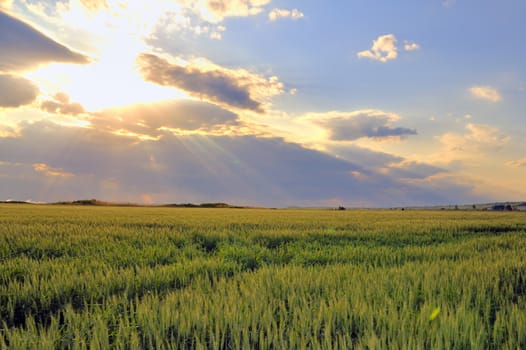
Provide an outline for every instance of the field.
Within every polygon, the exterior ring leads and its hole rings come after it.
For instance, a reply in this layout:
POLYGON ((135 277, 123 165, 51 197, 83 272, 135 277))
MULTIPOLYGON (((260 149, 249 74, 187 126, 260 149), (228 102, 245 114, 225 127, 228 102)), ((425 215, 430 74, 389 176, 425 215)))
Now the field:
POLYGON ((20 205, 0 205, 0 349, 35 349, 58 348, 85 349, 207 349, 302 349, 526 349, 526 214, 514 212, 440 211, 353 211, 308 210, 138 208, 20 205))

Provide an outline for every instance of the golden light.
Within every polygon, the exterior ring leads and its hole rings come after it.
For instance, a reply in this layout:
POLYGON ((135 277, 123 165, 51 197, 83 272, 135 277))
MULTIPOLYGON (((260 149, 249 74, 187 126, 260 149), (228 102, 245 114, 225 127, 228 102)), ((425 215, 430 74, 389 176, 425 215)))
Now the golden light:
POLYGON ((85 66, 76 66, 54 65, 42 68, 28 75, 28 77, 40 83, 43 90, 50 94, 58 92, 65 92, 70 96, 72 101, 80 102, 88 111, 96 111, 111 107, 122 106, 140 102, 151 102, 169 99, 188 98, 187 94, 182 91, 145 82, 134 67, 134 61, 125 56, 110 54, 101 57, 98 62, 85 66))
POLYGON ((82 43, 81 46, 94 48, 87 54, 93 58, 93 63, 86 65, 77 65, 55 64, 44 67, 25 75, 29 78, 39 83, 43 92, 51 95, 58 92, 65 92, 75 101, 81 104, 89 111, 96 111, 107 108, 142 102, 153 102, 168 99, 181 99, 188 98, 187 94, 176 89, 145 82, 136 69, 136 58, 139 53, 152 50, 144 43, 144 38, 151 34, 162 15, 169 9, 176 12, 179 7, 167 1, 133 2, 115 1, 106 1, 107 5, 95 10, 89 10, 78 1, 73 1, 61 10, 61 19, 67 26, 89 34, 90 43, 82 43))

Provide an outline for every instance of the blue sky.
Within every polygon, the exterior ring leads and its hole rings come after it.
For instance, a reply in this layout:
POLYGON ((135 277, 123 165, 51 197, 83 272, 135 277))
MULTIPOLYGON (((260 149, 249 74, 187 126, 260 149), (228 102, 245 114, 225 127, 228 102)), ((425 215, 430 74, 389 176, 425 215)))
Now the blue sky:
POLYGON ((522 1, 385 1, 159 0, 148 2, 128 2, 116 0, 4 1, 0 2, 0 199, 49 201, 96 197, 103 200, 147 203, 225 201, 237 204, 280 206, 387 206, 443 204, 526 199, 523 180, 526 176, 526 95, 526 50, 522 44, 526 4, 522 1))

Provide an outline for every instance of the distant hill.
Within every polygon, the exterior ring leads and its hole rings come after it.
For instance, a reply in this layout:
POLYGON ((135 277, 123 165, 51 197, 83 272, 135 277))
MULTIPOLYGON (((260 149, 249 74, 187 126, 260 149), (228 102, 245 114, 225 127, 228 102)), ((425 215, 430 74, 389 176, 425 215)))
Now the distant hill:
MULTIPOLYGON (((10 200, 0 201, 0 204, 32 204, 36 205, 40 204, 61 205, 86 206, 101 206, 152 207, 175 208, 234 208, 238 209, 247 208, 263 208, 265 207, 242 206, 237 206, 222 202, 214 202, 197 204, 191 203, 177 203, 153 205, 148 205, 133 203, 126 203, 110 202, 93 199, 84 199, 72 201, 64 201, 49 203, 10 200)), ((446 205, 424 206, 413 206, 385 208, 365 208, 353 207, 349 209, 373 209, 410 210, 453 210, 500 211, 510 210, 515 211, 526 211, 526 201, 517 201, 515 202, 499 202, 472 204, 463 204, 459 205, 455 204, 446 205)), ((322 208, 325 209, 334 209, 345 210, 346 208, 342 206, 338 208, 322 208)), ((290 207, 300 209, 313 209, 315 208, 295 207, 290 207)))
POLYGON ((196 204, 190 203, 178 204, 174 204, 158 205, 161 207, 167 207, 188 208, 245 208, 247 207, 239 206, 234 206, 226 203, 218 202, 216 203, 206 203, 196 204))
POLYGON ((24 201, 18 201, 10 200, 6 200, 4 201, 0 201, 0 204, 33 204, 35 203, 24 201))
POLYGON ((144 205, 133 203, 122 203, 101 201, 96 199, 83 199, 85 200, 66 201, 56 202, 50 204, 61 205, 68 205, 91 206, 123 206, 146 207, 163 207, 186 208, 246 208, 241 206, 236 206, 221 202, 205 203, 198 204, 190 203, 185 203, 179 204, 175 203, 171 204, 153 205, 144 205))
POLYGON ((87 205, 92 206, 103 205, 107 205, 108 203, 96 200, 97 199, 89 199, 85 200, 67 201, 56 202, 51 204, 62 205, 87 205))
POLYGON ((526 210, 526 202, 522 201, 518 201, 516 202, 494 202, 490 203, 468 204, 457 205, 453 204, 449 205, 435 206, 408 207, 398 207, 393 209, 420 210, 476 210, 480 211, 493 210, 499 211, 510 210, 514 211, 519 210, 523 211, 526 210))

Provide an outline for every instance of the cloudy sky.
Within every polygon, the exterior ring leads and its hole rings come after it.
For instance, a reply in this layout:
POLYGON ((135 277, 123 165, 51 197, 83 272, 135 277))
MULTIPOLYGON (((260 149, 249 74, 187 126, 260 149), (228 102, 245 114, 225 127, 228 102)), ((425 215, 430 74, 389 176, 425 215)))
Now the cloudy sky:
POLYGON ((131 2, 118 0, 0 0, 0 200, 59 201, 85 198, 145 203, 170 203, 222 201, 240 205, 293 206, 396 206, 526 200, 526 50, 523 45, 525 0, 410 0, 406 1, 310 0, 159 0, 131 2))

